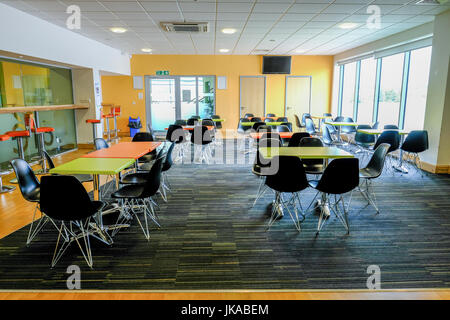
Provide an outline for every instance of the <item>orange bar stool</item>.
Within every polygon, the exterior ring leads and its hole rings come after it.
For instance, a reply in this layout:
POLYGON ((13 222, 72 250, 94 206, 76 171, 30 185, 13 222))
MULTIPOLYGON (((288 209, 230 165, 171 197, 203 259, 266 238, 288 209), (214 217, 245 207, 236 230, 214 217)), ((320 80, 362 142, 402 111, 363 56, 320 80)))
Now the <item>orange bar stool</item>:
MULTIPOLYGON (((0 194, 11 192, 15 190, 17 188, 14 186, 3 185, 2 177, 11 173, 13 171, 11 170, 0 170, 0 194)), ((11 137, 8 135, 0 135, 0 142, 9 140, 11 137)))
MULTIPOLYGON (((31 136, 29 130, 21 130, 17 131, 9 131, 4 134, 7 135, 13 139, 17 140, 17 152, 19 157, 23 160, 25 160, 24 150, 23 145, 23 138, 27 138, 31 136)), ((9 182, 12 183, 18 183, 16 177, 9 182)))
POLYGON ((94 142, 97 137, 96 129, 96 125, 101 124, 101 120, 97 119, 88 119, 87 118, 86 123, 88 123, 92 124, 93 140, 93 144, 94 142))
POLYGON ((114 139, 117 140, 118 138, 118 132, 117 121, 117 117, 120 117, 121 113, 121 109, 120 106, 116 106, 118 107, 113 107, 111 111, 113 115, 114 121, 114 131, 113 129, 114 135, 114 139))
POLYGON ((106 132, 104 132, 104 134, 106 133, 107 137, 107 141, 110 142, 111 142, 111 132, 109 124, 109 119, 114 117, 114 115, 112 113, 108 114, 103 114, 102 112, 102 120, 103 118, 106 122, 106 132))
POLYGON ((25 123, 28 128, 37 136, 38 142, 38 146, 39 160, 41 164, 42 169, 39 170, 34 173, 39 174, 46 174, 49 172, 47 166, 47 164, 44 152, 45 150, 46 152, 45 147, 44 134, 47 133, 54 132, 55 130, 54 128, 50 127, 37 127, 34 120, 32 116, 26 113, 25 118, 25 123))

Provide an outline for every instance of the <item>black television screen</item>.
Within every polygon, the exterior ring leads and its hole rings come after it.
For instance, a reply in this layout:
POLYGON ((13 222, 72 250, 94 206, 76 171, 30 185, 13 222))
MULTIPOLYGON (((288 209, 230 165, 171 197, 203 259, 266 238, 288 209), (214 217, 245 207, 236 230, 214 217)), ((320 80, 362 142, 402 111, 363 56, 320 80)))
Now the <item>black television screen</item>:
POLYGON ((291 57, 289 56, 263 56, 262 73, 265 74, 290 74, 291 72, 291 57))

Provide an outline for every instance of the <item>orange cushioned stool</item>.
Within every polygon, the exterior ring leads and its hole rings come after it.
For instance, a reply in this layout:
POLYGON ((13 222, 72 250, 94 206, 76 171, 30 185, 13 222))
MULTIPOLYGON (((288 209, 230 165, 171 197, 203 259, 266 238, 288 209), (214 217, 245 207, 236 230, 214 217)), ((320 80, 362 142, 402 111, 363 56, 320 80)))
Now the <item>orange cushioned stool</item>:
MULTIPOLYGON (((11 170, 0 170, 0 194, 5 193, 11 192, 15 190, 17 188, 13 186, 3 185, 2 177, 11 173, 13 171, 11 170)), ((8 140, 11 138, 9 135, 0 135, 0 143, 8 140)))
POLYGON ((44 154, 45 148, 44 134, 47 133, 54 132, 55 130, 54 128, 50 127, 36 127, 34 119, 30 114, 26 114, 25 117, 25 123, 28 128, 37 136, 38 142, 38 146, 39 160, 41 163, 42 169, 35 172, 37 174, 46 174, 50 171, 48 171, 46 159, 44 154))
POLYGON ((87 118, 86 123, 90 123, 92 124, 93 140, 93 144, 95 140, 96 138, 97 140, 97 135, 95 126, 99 124, 101 124, 101 120, 97 119, 88 119, 87 118))
POLYGON ((103 132, 107 134, 107 142, 111 142, 111 132, 109 124, 109 119, 114 117, 114 115, 112 114, 102 114, 102 119, 105 119, 106 123, 106 132, 103 132))
MULTIPOLYGON (((17 152, 19 157, 23 160, 25 160, 23 144, 23 140, 22 139, 26 137, 30 137, 30 132, 27 130, 21 130, 17 131, 9 131, 4 134, 7 135, 13 139, 17 140, 17 152)), ((18 183, 16 177, 9 182, 12 183, 18 183)))

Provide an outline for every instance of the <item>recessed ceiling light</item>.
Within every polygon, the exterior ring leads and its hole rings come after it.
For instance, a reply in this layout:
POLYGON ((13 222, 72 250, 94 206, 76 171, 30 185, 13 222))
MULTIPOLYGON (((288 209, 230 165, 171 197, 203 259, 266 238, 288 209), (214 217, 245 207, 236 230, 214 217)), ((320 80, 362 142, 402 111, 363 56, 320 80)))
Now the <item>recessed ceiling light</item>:
POLYGON ((109 29, 111 30, 111 31, 115 33, 124 33, 128 30, 122 27, 113 27, 109 29))
POLYGON ((302 49, 298 49, 294 52, 299 53, 303 53, 307 50, 302 49))
POLYGON ((222 33, 227 34, 234 34, 237 30, 233 28, 224 28, 220 31, 222 31, 222 33))
POLYGON ((219 51, 222 53, 226 53, 229 52, 229 49, 220 49, 219 51))
POLYGON ((339 28, 344 29, 351 29, 357 27, 358 25, 357 23, 347 22, 346 23, 342 23, 338 25, 339 28))
POLYGON ((150 48, 142 48, 141 51, 147 53, 148 53, 152 52, 152 49, 150 48))

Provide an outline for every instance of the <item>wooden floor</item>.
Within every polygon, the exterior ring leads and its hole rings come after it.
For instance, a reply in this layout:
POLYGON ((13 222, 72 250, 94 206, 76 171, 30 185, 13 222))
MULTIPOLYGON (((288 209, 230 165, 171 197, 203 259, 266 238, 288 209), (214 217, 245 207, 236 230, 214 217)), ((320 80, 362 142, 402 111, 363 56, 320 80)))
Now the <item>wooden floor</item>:
MULTIPOLYGON (((206 300, 210 299, 219 300, 302 300, 331 299, 335 300, 370 299, 450 299, 450 290, 401 290, 379 291, 357 290, 331 291, 309 291, 296 292, 262 291, 202 292, 142 292, 116 291, 108 292, 78 291, 74 292, 70 291, 34 291, 0 292, 0 300, 25 299, 89 299, 112 300, 135 299, 141 300, 145 299, 196 300, 206 300)), ((0 195, 0 239, 30 223, 34 206, 23 199, 18 189, 11 193, 0 195)), ((54 163, 58 165, 77 158, 91 150, 89 149, 80 149, 54 158, 54 163)), ((13 175, 4 177, 5 183, 14 177, 13 175)), ((87 191, 92 191, 91 185, 86 184, 87 191)))

